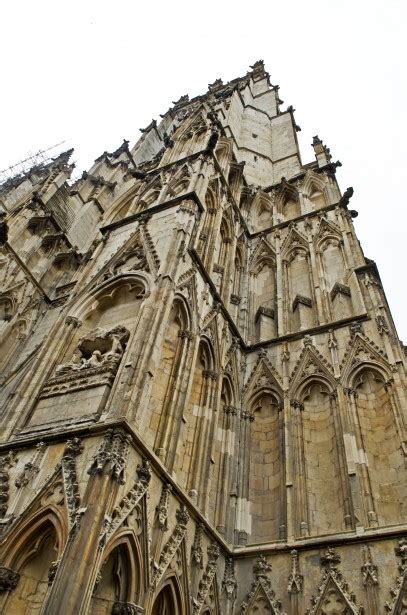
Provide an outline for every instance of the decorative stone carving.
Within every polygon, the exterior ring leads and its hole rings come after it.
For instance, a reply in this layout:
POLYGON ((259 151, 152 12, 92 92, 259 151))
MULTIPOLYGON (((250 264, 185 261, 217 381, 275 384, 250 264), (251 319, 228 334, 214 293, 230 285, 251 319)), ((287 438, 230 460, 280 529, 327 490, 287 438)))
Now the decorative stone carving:
POLYGON ((167 531, 169 497, 172 490, 172 486, 168 483, 163 485, 162 491, 161 493, 160 500, 156 508, 158 523, 160 528, 167 531))
POLYGON ((239 305, 241 302, 241 296, 235 294, 231 294, 230 301, 231 303, 235 305, 239 305))
POLYGON ((53 562, 52 562, 49 568, 48 573, 48 585, 52 584, 58 569, 61 560, 59 559, 53 562))
POLYGON ((14 452, 10 451, 8 454, 3 457, 0 457, 0 517, 5 517, 7 512, 9 495, 9 477, 8 470, 15 462, 14 452))
POLYGON ((275 317, 275 313, 274 309, 263 306, 260 306, 257 311, 255 315, 255 321, 257 322, 260 317, 262 316, 266 316, 269 318, 274 319, 275 317))
POLYGON ((386 320, 383 316, 379 315, 380 316, 377 316, 375 320, 376 320, 377 329, 382 336, 385 332, 385 334, 389 334, 389 328, 386 320))
POLYGON ((11 569, 4 566, 0 566, 0 592, 11 591, 15 589, 17 585, 20 578, 20 574, 16 572, 11 569))
POLYGON ((307 307, 312 307, 312 302, 311 298, 301 295, 297 294, 294 299, 293 301, 292 308, 293 313, 299 305, 303 305, 307 307))
POLYGON ((46 444, 41 441, 36 445, 36 449, 32 459, 24 465, 24 468, 15 481, 15 484, 17 488, 25 487, 39 471, 41 461, 45 453, 46 448, 46 444))
POLYGON ((342 295, 350 297, 351 296, 351 292, 349 287, 343 284, 336 282, 330 292, 331 301, 333 301, 338 294, 342 294, 342 295))
POLYGON ((80 503, 80 496, 76 468, 75 457, 81 453, 83 449, 81 445, 80 439, 75 437, 75 438, 68 440, 65 449, 61 462, 64 485, 70 528, 74 527, 80 503))
POLYGON ((302 592, 303 584, 303 575, 299 571, 299 566, 298 553, 295 549, 291 551, 291 572, 288 581, 287 590, 289 594, 298 594, 302 592))
POLYGON ((328 613, 340 613, 344 615, 362 615, 363 611, 355 602, 355 598, 354 593, 350 592, 349 587, 342 574, 337 567, 340 562, 340 556, 335 552, 334 548, 328 547, 324 556, 321 557, 321 563, 325 569, 323 575, 321 582, 318 588, 318 594, 311 599, 312 607, 306 611, 307 615, 328 615, 328 613))
POLYGON ((201 523, 202 524, 197 524, 195 531, 194 540, 193 544, 191 548, 191 558, 192 562, 201 568, 203 568, 203 558, 202 539, 204 531, 205 526, 201 523))
POLYGON ((404 615, 407 611, 407 539, 403 538, 398 543, 398 545, 395 549, 395 553, 402 560, 398 567, 399 571, 399 575, 396 577, 394 585, 390 589, 391 600, 385 603, 385 610, 392 615, 404 615))
POLYGON ((219 548, 217 543, 213 543, 207 548, 208 558, 208 562, 202 577, 200 581, 197 595, 195 599, 193 599, 193 610, 192 608, 193 615, 199 615, 206 599, 216 573, 217 565, 217 561, 219 557, 219 548))
POLYGON ((361 322, 354 322, 349 326, 351 336, 352 338, 357 334, 363 333, 362 324, 361 322))
POLYGON ((123 252, 120 258, 116 259, 104 273, 103 276, 103 280, 105 281, 120 274, 143 270, 148 272, 149 268, 146 253, 140 241, 123 252))
POLYGON ((143 460, 142 464, 137 466, 137 473, 138 477, 133 486, 122 499, 113 511, 111 519, 106 518, 100 537, 100 544, 103 546, 116 529, 122 525, 126 518, 131 514, 147 491, 151 477, 151 466, 149 461, 143 460))
POLYGON ((270 564, 268 564, 264 555, 259 555, 253 567, 254 580, 250 590, 241 606, 241 615, 252 613, 256 607, 261 613, 261 608, 265 612, 269 611, 274 615, 285 615, 280 601, 275 599, 275 593, 272 588, 271 581, 268 576, 272 569, 270 564))
POLYGON ((95 456, 92 464, 88 471, 89 474, 100 474, 105 471, 115 480, 121 484, 125 483, 124 474, 125 466, 129 450, 130 436, 125 433, 123 429, 119 428, 115 429, 108 429, 98 451, 95 456))
POLYGON ((154 562, 152 571, 150 588, 153 592, 163 576, 184 538, 187 530, 187 524, 190 516, 184 504, 181 508, 177 510, 176 515, 177 523, 160 556, 158 564, 154 562))
POLYGON ((224 272, 224 267, 220 265, 215 263, 213 266, 213 272, 216 273, 223 274, 224 272))
POLYGON ((233 604, 236 598, 237 590, 237 581, 235 576, 234 563, 233 558, 227 558, 225 562, 224 576, 222 582, 222 590, 226 595, 226 599, 233 604))
POLYGON ((68 362, 57 366, 53 377, 47 382, 42 391, 41 397, 45 398, 59 395, 68 391, 72 391, 104 385, 111 385, 124 352, 125 345, 129 337, 129 331, 124 327, 120 325, 109 330, 97 328, 80 339, 77 348, 68 362))
POLYGON ((112 615, 139 615, 144 613, 144 609, 136 604, 128 602, 114 602, 112 609, 112 615))
POLYGON ((362 577, 364 586, 373 585, 378 585, 378 567, 373 564, 370 548, 368 545, 362 547, 362 551, 364 563, 361 567, 362 577))

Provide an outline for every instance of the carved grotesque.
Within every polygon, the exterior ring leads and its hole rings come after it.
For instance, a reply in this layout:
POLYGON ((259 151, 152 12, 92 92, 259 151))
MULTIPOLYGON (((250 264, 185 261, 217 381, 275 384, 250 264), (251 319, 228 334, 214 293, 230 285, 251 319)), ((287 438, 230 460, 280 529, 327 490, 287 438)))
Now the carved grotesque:
POLYGON ((0 592, 13 591, 17 585, 20 578, 20 574, 4 566, 0 566, 0 592))

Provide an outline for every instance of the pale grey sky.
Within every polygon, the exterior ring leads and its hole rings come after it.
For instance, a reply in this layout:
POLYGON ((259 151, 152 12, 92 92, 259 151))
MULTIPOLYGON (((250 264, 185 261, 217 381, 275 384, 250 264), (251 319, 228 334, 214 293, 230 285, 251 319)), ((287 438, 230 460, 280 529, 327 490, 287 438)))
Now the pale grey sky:
POLYGON ((405 110, 407 106, 406 36, 407 8, 406 0, 291 0, 215 1, 195 2, 180 0, 148 2, 125 0, 74 0, 64 3, 53 0, 17 0, 2 4, 2 35, 0 41, 2 63, 1 130, 0 170, 34 152, 62 141, 76 149, 74 157, 80 170, 87 168, 102 151, 115 149, 125 137, 133 143, 140 137, 139 128, 147 125, 183 94, 196 95, 205 92, 207 84, 220 77, 225 81, 244 74, 255 60, 264 59, 273 84, 279 84, 281 98, 296 109, 296 120, 303 130, 299 133, 303 162, 312 160, 311 136, 318 134, 344 166, 337 173, 342 190, 352 185, 356 191, 350 206, 360 212, 355 224, 366 255, 377 262, 400 337, 407 342, 405 255, 406 198, 403 179, 407 166, 407 152, 405 110))

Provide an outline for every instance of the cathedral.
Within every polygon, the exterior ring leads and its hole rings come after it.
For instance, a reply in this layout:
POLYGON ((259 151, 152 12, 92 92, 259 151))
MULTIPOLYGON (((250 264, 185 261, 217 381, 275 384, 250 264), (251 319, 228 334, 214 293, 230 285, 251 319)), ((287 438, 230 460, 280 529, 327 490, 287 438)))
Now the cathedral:
POLYGON ((133 148, 125 141, 113 152, 104 151, 78 180, 72 180, 71 150, 8 179, 0 187, 0 612, 9 615, 406 615, 407 607, 406 352, 396 332, 376 264, 364 255, 354 230, 353 188, 340 191, 330 150, 317 135, 313 139, 314 161, 302 164, 294 108, 285 107, 261 60, 243 76, 226 83, 217 78, 202 96, 180 98, 157 120, 150 122, 133 148))

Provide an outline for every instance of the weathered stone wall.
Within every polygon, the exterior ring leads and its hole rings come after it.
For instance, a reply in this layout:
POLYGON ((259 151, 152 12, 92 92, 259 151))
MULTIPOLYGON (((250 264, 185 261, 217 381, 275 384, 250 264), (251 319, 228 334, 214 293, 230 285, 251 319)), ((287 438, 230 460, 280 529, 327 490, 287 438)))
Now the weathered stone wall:
POLYGON ((402 613, 407 599, 405 425, 405 355, 394 328, 376 266, 361 252, 348 206, 353 190, 340 193, 329 151, 317 136, 313 141, 316 161, 301 168, 293 109, 282 110, 278 93, 260 61, 242 78, 225 85, 217 80, 203 97, 179 99, 158 124, 152 121, 132 150, 126 141, 113 153, 104 152, 76 184, 69 185, 69 153, 1 187, 0 305, 1 429, 0 484, 0 607, 4 613, 227 613, 362 613, 402 613))

